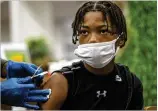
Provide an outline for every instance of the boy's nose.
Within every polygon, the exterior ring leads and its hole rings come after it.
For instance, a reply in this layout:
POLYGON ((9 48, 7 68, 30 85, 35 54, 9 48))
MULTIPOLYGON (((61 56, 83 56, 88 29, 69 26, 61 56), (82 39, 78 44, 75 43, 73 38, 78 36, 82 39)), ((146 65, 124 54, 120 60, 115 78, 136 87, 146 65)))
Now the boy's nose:
POLYGON ((96 39, 98 39, 96 34, 94 33, 93 32, 90 36, 88 43, 95 43, 100 42, 96 39))

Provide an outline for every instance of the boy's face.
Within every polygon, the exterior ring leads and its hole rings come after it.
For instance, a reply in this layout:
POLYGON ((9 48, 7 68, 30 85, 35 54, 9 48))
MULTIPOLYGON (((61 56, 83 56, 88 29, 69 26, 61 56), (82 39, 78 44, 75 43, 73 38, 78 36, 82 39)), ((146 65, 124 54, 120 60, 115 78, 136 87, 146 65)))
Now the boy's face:
POLYGON ((107 22, 104 20, 104 16, 103 16, 102 12, 96 11, 98 12, 87 12, 84 17, 83 23, 81 24, 81 28, 79 32, 79 43, 82 44, 94 43, 105 42, 111 41, 117 38, 118 36, 118 34, 116 34, 116 26, 112 24, 112 23, 109 16, 107 14, 107 22), (107 23, 108 21, 108 31, 107 28, 107 23), (114 34, 111 33, 113 32, 114 34))

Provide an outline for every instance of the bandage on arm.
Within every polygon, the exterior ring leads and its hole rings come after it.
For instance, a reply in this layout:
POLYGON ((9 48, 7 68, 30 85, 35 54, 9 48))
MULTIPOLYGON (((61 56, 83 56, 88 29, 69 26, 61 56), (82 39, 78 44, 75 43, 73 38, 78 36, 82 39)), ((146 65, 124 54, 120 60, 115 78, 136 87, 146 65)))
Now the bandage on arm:
POLYGON ((51 77, 47 76, 47 77, 45 76, 43 81, 42 88, 42 89, 46 89, 51 88, 52 93, 51 94, 48 101, 44 103, 40 103, 40 106, 42 110, 59 110, 62 105, 66 99, 68 91, 68 84, 67 80, 62 74, 58 73, 54 73, 51 77))

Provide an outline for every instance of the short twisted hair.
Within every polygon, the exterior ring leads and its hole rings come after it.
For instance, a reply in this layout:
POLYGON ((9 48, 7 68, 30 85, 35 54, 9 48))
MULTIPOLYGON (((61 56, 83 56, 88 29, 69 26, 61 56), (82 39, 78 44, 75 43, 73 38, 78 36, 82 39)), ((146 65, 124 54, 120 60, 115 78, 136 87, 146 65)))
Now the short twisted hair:
POLYGON ((113 21, 116 26, 117 32, 117 34, 121 34, 123 32, 122 36, 120 37, 125 40, 126 43, 127 39, 127 34, 126 23, 125 18, 122 11, 121 10, 115 3, 108 1, 91 1, 84 3, 78 10, 76 14, 75 18, 72 24, 73 31, 72 40, 72 41, 75 45, 78 39, 77 36, 78 36, 80 27, 81 27, 81 23, 83 22, 84 16, 87 12, 94 11, 101 11, 103 13, 104 19, 105 21, 106 19, 106 15, 107 13, 110 14, 110 17, 112 21, 113 21))

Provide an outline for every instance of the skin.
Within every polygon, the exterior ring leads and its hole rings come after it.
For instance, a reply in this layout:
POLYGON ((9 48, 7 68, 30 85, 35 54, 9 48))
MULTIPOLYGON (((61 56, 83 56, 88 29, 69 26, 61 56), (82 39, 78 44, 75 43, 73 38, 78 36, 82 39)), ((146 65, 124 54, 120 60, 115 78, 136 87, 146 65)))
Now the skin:
MULTIPOLYGON (((84 17, 84 24, 82 24, 79 38, 79 43, 82 44, 97 43, 102 42, 106 42, 111 41, 117 38, 118 36, 118 34, 111 34, 107 32, 107 24, 104 20, 102 12, 88 12, 84 17)), ((114 66, 114 58, 108 65, 102 68, 94 68, 85 63, 84 64, 86 68, 86 69, 95 74, 102 75, 108 74, 109 73, 113 70, 114 66)), ((116 27, 115 24, 114 26, 110 20, 110 18, 111 17, 107 16, 107 20, 109 27, 109 32, 112 32, 116 33, 116 28, 112 28, 112 27, 116 27)))
MULTIPOLYGON (((118 36, 117 34, 113 34, 107 33, 106 27, 106 23, 104 20, 102 12, 87 12, 84 17, 84 20, 81 26, 81 28, 79 32, 79 43, 82 44, 96 43, 105 42, 111 41, 117 38, 118 36)), ((68 82, 66 78, 60 73, 54 73, 46 83, 44 84, 43 89, 51 88, 52 90, 52 94, 50 95, 50 99, 46 102, 41 104, 42 109, 47 110, 59 110, 62 105, 66 99, 68 91, 68 82)), ((109 74, 113 69, 114 67, 114 58, 109 64, 102 68, 98 69, 92 67, 85 63, 84 64, 86 69, 93 73, 93 74, 102 75, 104 74, 105 75, 109 74)), ((116 32, 116 28, 111 28, 114 27, 115 27, 110 20, 110 18, 111 17, 107 16, 107 21, 109 25, 109 31, 112 32, 116 32)), ((124 44, 123 43, 124 41, 119 40, 116 42, 116 46, 120 46, 124 44)))

